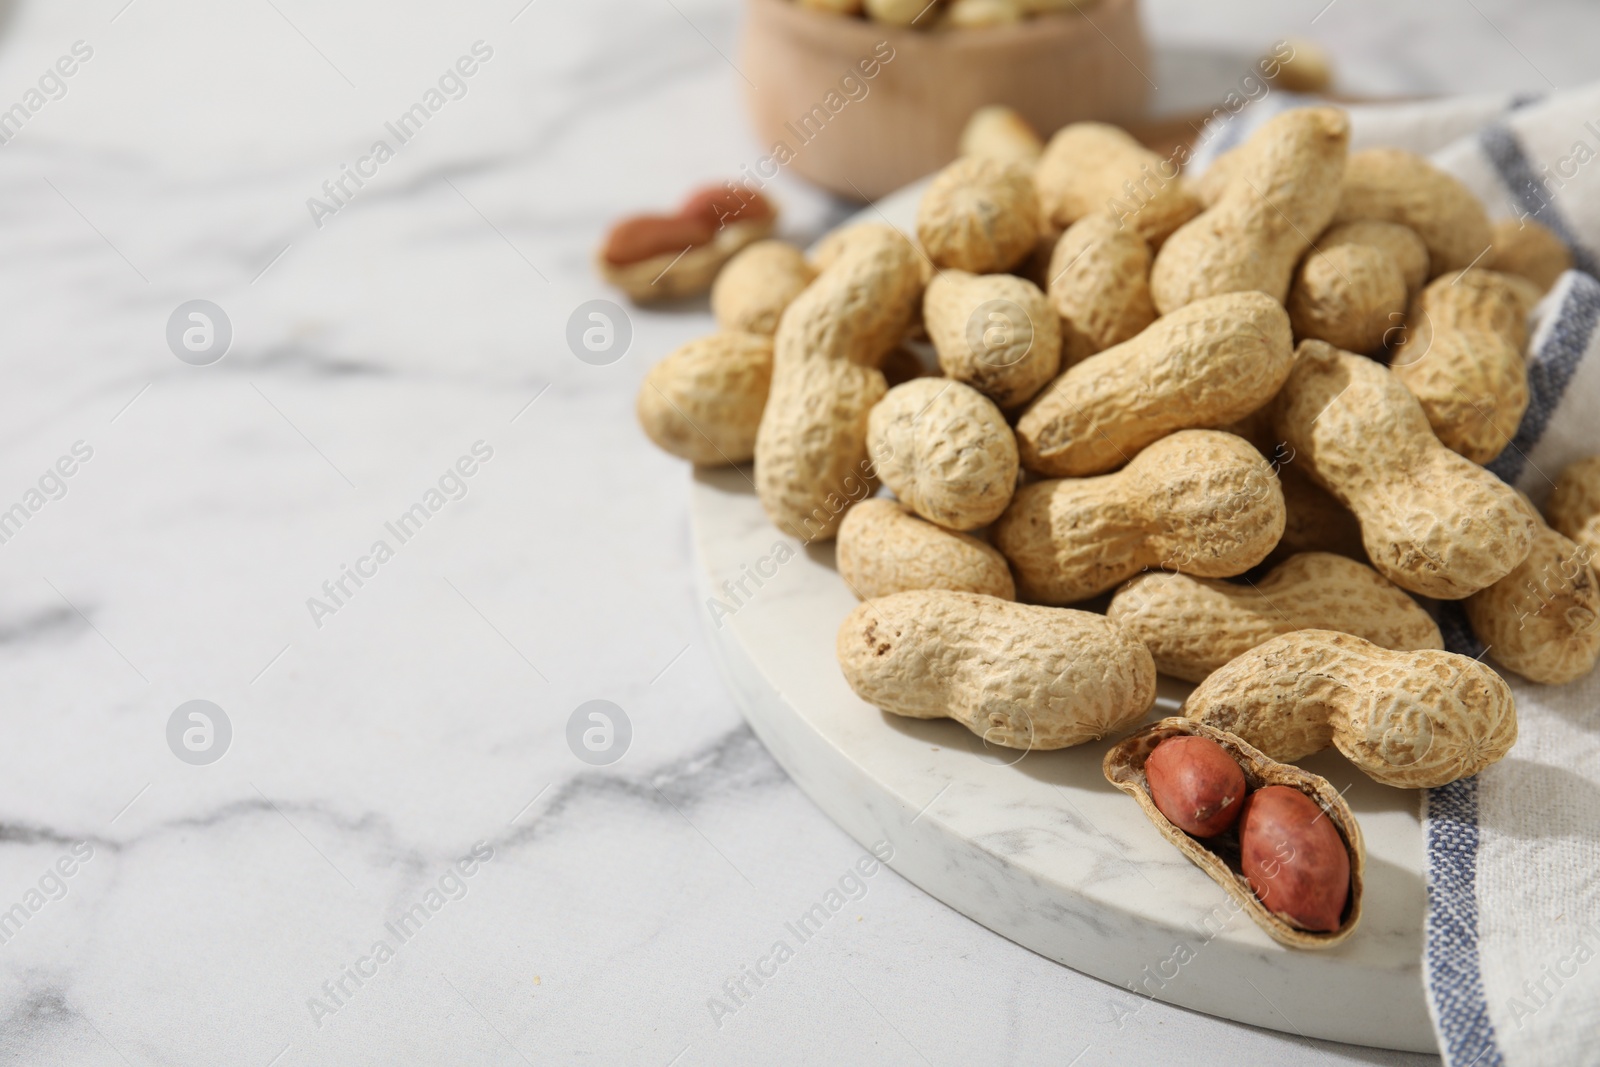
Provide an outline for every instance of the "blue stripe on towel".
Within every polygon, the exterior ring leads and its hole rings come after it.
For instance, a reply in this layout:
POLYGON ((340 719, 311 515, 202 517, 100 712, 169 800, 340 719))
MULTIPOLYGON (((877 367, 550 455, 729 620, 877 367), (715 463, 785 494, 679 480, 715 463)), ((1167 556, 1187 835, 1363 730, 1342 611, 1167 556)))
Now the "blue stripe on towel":
POLYGON ((1489 1014, 1479 967, 1477 907, 1475 881, 1478 840, 1478 783, 1475 776, 1427 791, 1425 821, 1429 869, 1425 961, 1431 1002, 1444 1045, 1441 1050, 1449 1067, 1504 1067, 1489 1014))
POLYGON ((1600 318, 1600 283, 1587 274, 1569 274, 1570 284, 1554 314, 1551 329, 1538 349, 1529 354, 1528 368, 1529 406, 1510 445, 1487 468, 1509 484, 1516 484, 1528 461, 1528 454, 1541 439, 1592 341, 1600 318))
POLYGON ((1547 190, 1517 136, 1507 124, 1497 122, 1483 128, 1479 134, 1479 142, 1485 154, 1494 166, 1503 183, 1522 210, 1554 232, 1572 251, 1576 267, 1592 275, 1600 274, 1594 253, 1580 242, 1573 227, 1547 190))

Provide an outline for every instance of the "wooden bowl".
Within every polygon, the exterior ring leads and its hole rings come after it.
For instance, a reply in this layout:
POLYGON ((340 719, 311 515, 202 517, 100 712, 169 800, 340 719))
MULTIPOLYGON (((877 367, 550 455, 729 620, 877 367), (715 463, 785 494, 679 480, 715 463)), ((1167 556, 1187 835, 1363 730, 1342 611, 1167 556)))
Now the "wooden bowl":
POLYGON ((933 32, 892 26, 803 9, 791 0, 748 0, 740 66, 751 83, 747 94, 758 137, 770 154, 754 168, 769 178, 777 172, 767 158, 847 199, 875 199, 944 166, 956 156, 960 132, 973 111, 984 105, 1003 104, 1015 109, 1045 136, 1071 122, 1091 119, 1127 123, 1142 116, 1150 89, 1150 59, 1135 0, 1101 0, 1083 13, 1044 14, 1013 26, 933 32))

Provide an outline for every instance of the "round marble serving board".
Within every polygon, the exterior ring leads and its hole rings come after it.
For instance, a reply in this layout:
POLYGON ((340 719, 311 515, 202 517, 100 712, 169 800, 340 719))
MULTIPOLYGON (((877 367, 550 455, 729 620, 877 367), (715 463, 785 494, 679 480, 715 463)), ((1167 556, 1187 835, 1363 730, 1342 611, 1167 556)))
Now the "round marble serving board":
MULTIPOLYGON (((887 840, 895 849, 891 866, 935 897, 992 930, 1063 964, 1108 981, 1107 1014, 1137 1012, 1147 996, 1238 1021, 1301 1035, 1411 1051, 1436 1051, 1420 976, 1425 893, 1418 793, 1378 786, 1330 751, 1304 763, 1339 787, 1362 824, 1368 852, 1365 912, 1360 929, 1342 946, 1322 952, 1290 951, 1269 940, 1214 883, 1161 837, 1136 804, 1105 781, 1099 765, 1110 740, 1061 751, 1024 753, 988 745, 956 722, 905 719, 880 712, 853 695, 835 662, 834 635, 857 600, 836 574, 833 544, 802 545, 774 529, 761 509, 748 467, 696 471, 691 506, 698 560, 697 581, 711 640, 728 683, 753 730, 789 774, 824 811, 865 847, 887 840)), ((888 197, 862 215, 912 230, 921 183, 888 197)), ((1173 713, 1190 687, 1164 678, 1152 720, 1173 713)))

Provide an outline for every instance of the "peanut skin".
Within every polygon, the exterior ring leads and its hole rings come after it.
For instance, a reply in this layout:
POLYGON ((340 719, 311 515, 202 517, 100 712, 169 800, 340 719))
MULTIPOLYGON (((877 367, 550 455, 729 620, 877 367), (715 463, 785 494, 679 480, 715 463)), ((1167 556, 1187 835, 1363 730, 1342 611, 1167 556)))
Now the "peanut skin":
POLYGON ((1145 647, 1102 616, 1080 611, 1028 606, 976 594, 931 590, 900 593, 862 603, 845 619, 837 638, 837 654, 846 679, 861 699, 890 713, 917 718, 954 718, 989 742, 1020 749, 1057 749, 1104 737, 1136 722, 1155 702, 1155 670, 1145 647))
POLYGON ((1463 608, 1476 635, 1497 662, 1531 681, 1544 684, 1566 684, 1590 674, 1600 656, 1600 594, 1587 549, 1540 522, 1529 556, 1503 579, 1466 599, 1463 608))
POLYGON ((1140 449, 1177 429, 1222 427, 1260 408, 1276 394, 1292 367, 1292 342, 1288 317, 1280 304, 1260 292, 1226 294, 1197 302, 1159 320, 1137 336, 1070 367, 1041 392, 1018 421, 1016 429, 1023 465, 1036 473, 1058 476, 1079 476, 1102 473, 1124 464, 1140 449))
POLYGON ((1396 377, 1416 396, 1437 436, 1444 444, 1476 463, 1486 464, 1502 452, 1516 432, 1529 403, 1527 370, 1522 351, 1527 339, 1525 306, 1507 277, 1491 271, 1473 270, 1443 275, 1428 285, 1413 304, 1408 319, 1409 332, 1391 362, 1396 377))
POLYGON ((837 563, 840 575, 859 599, 872 599, 910 590, 941 589, 983 594, 1006 600, 1015 600, 1015 585, 1004 557, 989 544, 970 535, 951 531, 918 517, 900 503, 884 499, 867 499, 849 510, 841 524, 837 542, 837 563))
POLYGON ((918 210, 918 238, 935 266, 980 274, 1007 271, 1019 264, 1033 251, 1039 228, 1039 206, 1029 171, 1023 166, 983 156, 969 156, 960 158, 940 172, 926 192, 918 210))
POLYGON ((1152 800, 1165 817, 1185 832, 1198 837, 1212 837, 1230 828, 1238 819, 1247 784, 1242 769, 1221 746, 1208 738, 1196 736, 1171 737, 1159 744, 1147 759, 1144 768, 1152 800))
POLYGON ((1148 245, 1131 227, 1123 227, 1110 215, 1094 214, 1080 219, 1064 232, 1055 246, 1049 263, 1049 299, 1062 320, 1064 366, 1071 366, 1099 352, 1131 339, 1157 319, 1147 280, 1152 259, 1148 245))
POLYGON ((1245 155, 1217 203, 1173 233, 1155 257, 1150 282, 1155 305, 1165 315, 1193 302, 1216 294, 1259 290, 1281 303, 1287 298, 1293 269, 1315 236, 1325 229, 1337 208, 1349 137, 1349 123, 1344 111, 1332 108, 1307 108, 1285 112, 1265 123, 1247 143, 1245 155))
POLYGON ((1141 452, 1122 472, 1094 478, 1038 481, 1020 489, 992 531, 993 541, 1013 566, 1023 600, 1059 605, 1080 601, 1110 589, 1148 567, 1165 567, 1204 577, 1233 577, 1262 561, 1281 536, 1284 520, 1283 497, 1269 465, 1250 444, 1237 436, 1216 431, 1184 430, 1161 439, 1141 452))
POLYGON ((1356 515, 1371 564, 1393 583, 1412 592, 1443 599, 1461 599, 1500 580, 1529 553, 1534 521, 1515 491, 1486 470, 1441 445, 1418 402, 1393 373, 1370 359, 1341 351, 1318 341, 1301 343, 1294 369, 1275 403, 1279 437, 1294 451, 1295 463, 1356 515))
POLYGON ((1294 762, 1334 744, 1361 771, 1381 783, 1401 788, 1436 787, 1476 773, 1505 756, 1517 737, 1515 704, 1509 687, 1491 668, 1472 658, 1441 651, 1390 652, 1356 636, 1321 630, 1302 630, 1273 639, 1243 654, 1209 676, 1183 703, 1183 716, 1235 735, 1278 762, 1294 762))
POLYGON ((1286 786, 1266 786, 1247 797, 1240 817, 1241 868, 1251 887, 1267 909, 1300 929, 1317 932, 1329 932, 1339 929, 1350 889, 1350 863, 1346 843, 1315 801, 1299 790, 1286 786))
POLYGON ((870 412, 867 448, 877 458, 879 478, 909 508, 926 519, 953 530, 971 530, 989 524, 1007 507, 1017 482, 1018 460, 1014 436, 996 405, 971 387, 948 379, 920 378, 896 387, 870 412))
POLYGON ((1059 370, 1062 344, 1061 321, 1037 285, 1012 275, 976 275, 962 271, 941 271, 927 287, 923 305, 925 323, 945 375, 978 389, 1003 409, 1011 410, 1029 401, 1059 370))
POLYGON ((1332 221, 1340 223, 1366 219, 1398 223, 1415 231, 1428 248, 1432 275, 1467 269, 1491 248, 1491 229, 1483 205, 1465 185, 1417 154, 1394 148, 1373 148, 1349 155, 1338 206, 1332 221))
POLYGON ((771 382, 773 356, 771 338, 746 333, 722 332, 685 344, 652 368, 641 386, 635 406, 639 423, 651 440, 661 449, 698 465, 715 466, 746 462, 753 456, 757 431, 771 382))
POLYGON ((1275 637, 1302 629, 1326 629, 1354 634, 1390 650, 1442 649, 1440 630, 1429 615, 1412 598, 1365 565, 1327 552, 1297 554, 1255 582, 1242 585, 1159 571, 1143 573, 1122 587, 1109 605, 1106 615, 1145 642, 1161 673, 1197 683, 1238 656, 1275 637))

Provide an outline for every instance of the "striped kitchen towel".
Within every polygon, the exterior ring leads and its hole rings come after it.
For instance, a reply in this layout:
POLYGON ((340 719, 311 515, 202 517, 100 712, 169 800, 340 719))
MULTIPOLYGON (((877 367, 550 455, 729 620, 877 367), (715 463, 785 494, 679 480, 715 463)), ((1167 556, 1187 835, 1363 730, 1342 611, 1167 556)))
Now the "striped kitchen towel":
MULTIPOLYGON (((1566 686, 1539 686, 1507 674, 1519 708, 1519 740, 1508 757, 1476 777, 1425 793, 1423 808, 1428 897, 1423 973, 1442 1054, 1449 1067, 1600 1065, 1600 672, 1566 686)), ((1490 468, 1541 505, 1567 462, 1600 452, 1600 287, 1596 279, 1600 237, 1600 84, 1538 98, 1487 98, 1350 109, 1355 147, 1390 145, 1424 152, 1475 190, 1494 217, 1534 218, 1570 244, 1576 265, 1544 299, 1534 317, 1529 359, 1531 403, 1515 440, 1490 468)), ((1316 101, 1281 93, 1269 95, 1207 131, 1192 166, 1200 170, 1275 113, 1316 101)), ((1452 651, 1483 655, 1455 605, 1445 605, 1444 630, 1452 651)))

